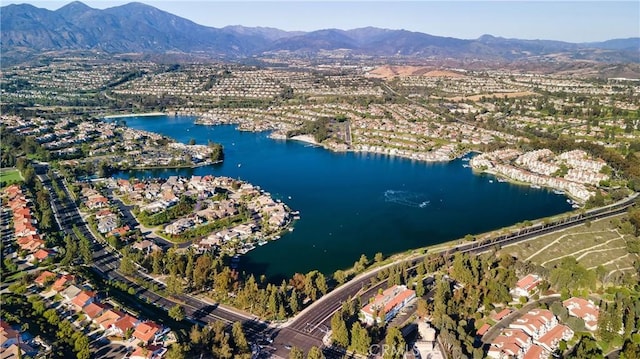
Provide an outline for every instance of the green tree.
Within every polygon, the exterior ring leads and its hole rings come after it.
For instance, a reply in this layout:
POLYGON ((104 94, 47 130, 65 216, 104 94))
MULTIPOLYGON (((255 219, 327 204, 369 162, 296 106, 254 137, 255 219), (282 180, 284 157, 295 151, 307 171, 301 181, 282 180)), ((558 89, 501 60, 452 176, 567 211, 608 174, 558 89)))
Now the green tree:
POLYGON ((304 359, 304 352, 300 349, 296 347, 292 347, 289 353, 289 358, 292 359, 304 359))
POLYGON ((180 278, 177 274, 173 273, 171 273, 167 279, 166 282, 166 290, 169 295, 180 295, 184 293, 184 287, 182 278, 180 278))
POLYGON ((388 359, 400 359, 404 357, 406 347, 406 343, 400 331, 396 326, 389 328, 385 337, 385 343, 387 346, 387 350, 383 354, 383 358, 388 359))
POLYGON ((382 253, 381 252, 377 252, 374 256, 374 261, 375 263, 379 263, 383 261, 384 259, 384 257, 382 253))
POLYGON ((76 354, 77 359, 88 359, 91 357, 91 353, 88 338, 84 335, 78 335, 74 343, 74 350, 76 354))
POLYGON ((418 278, 415 288, 416 295, 417 297, 421 297, 425 294, 425 290, 422 278, 418 278))
POLYGON ((327 282, 324 275, 322 273, 318 273, 315 280, 315 284, 317 289, 324 295, 328 292, 328 287, 327 282))
POLYGON ((333 275, 334 280, 339 284, 339 285, 344 283, 346 281, 347 277, 345 271, 341 270, 336 270, 333 275))
POLYGON ((640 359, 640 345, 637 344, 639 343, 634 343, 631 339, 627 338, 624 343, 621 350, 620 355, 620 359, 640 359))
POLYGON ((429 313, 428 306, 428 304, 426 300, 422 298, 418 298, 417 300, 416 307, 416 314, 422 318, 426 317, 429 313))
POLYGON ((299 310, 299 297, 297 291, 293 289, 289 298, 289 307, 292 313, 296 314, 299 310))
POLYGON ((124 253, 120 263, 119 270, 121 272, 126 275, 131 275, 136 272, 136 267, 134 262, 127 254, 125 257, 124 253))
POLYGON ((597 342, 589 335, 584 335, 580 340, 573 350, 567 357, 571 359, 600 359, 604 358, 602 351, 597 344, 597 342))
POLYGON ((169 348, 166 354, 166 358, 169 359, 185 359, 186 357, 186 351, 183 345, 178 343, 173 343, 169 348))
POLYGON ((93 263, 93 258, 91 244, 89 240, 86 236, 82 235, 80 238, 79 243, 79 248, 78 248, 82 259, 85 264, 89 265, 93 263))
POLYGON ((367 330, 363 328, 359 321, 355 321, 352 326, 351 331, 351 349, 361 354, 368 354, 371 343, 371 339, 367 330))
POLYGON ((322 352, 318 347, 314 346, 312 346, 307 354, 307 359, 324 359, 324 356, 322 352))
POLYGON ((171 308, 169 309, 168 314, 171 318, 177 321, 181 321, 184 320, 185 316, 185 309, 181 305, 177 304, 171 308))
POLYGON ((349 346, 349 333, 347 328, 346 323, 340 311, 337 311, 333 316, 331 320, 332 339, 334 343, 345 348, 349 346))
POLYGON ((232 327, 232 334, 234 343, 236 347, 239 351, 244 353, 249 351, 249 346, 242 327, 242 323, 235 321, 232 327))

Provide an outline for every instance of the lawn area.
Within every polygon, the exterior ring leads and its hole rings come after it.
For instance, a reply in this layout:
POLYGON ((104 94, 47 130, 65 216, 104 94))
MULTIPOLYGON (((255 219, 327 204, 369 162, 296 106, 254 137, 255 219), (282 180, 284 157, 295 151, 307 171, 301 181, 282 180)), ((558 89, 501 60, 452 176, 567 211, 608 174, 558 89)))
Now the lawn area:
POLYGON ((0 172, 0 186, 4 187, 9 185, 23 180, 23 179, 20 173, 17 169, 1 169, 0 172))
POLYGON ((592 269, 602 264, 609 272, 630 270, 637 255, 629 253, 626 246, 625 236, 621 235, 612 222, 625 216, 625 214, 581 225, 535 238, 527 241, 504 247, 500 252, 515 256, 521 260, 528 260, 536 264, 551 268, 561 259, 568 256, 574 257, 582 266, 592 269))

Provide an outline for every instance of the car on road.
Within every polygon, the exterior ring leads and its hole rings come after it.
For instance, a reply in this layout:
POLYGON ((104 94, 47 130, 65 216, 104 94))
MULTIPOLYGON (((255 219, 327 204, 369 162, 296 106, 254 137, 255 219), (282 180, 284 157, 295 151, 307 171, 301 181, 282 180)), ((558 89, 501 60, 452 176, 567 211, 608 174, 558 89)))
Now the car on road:
POLYGON ((292 346, 288 344, 284 345, 284 348, 288 350, 291 350, 292 348, 292 346))

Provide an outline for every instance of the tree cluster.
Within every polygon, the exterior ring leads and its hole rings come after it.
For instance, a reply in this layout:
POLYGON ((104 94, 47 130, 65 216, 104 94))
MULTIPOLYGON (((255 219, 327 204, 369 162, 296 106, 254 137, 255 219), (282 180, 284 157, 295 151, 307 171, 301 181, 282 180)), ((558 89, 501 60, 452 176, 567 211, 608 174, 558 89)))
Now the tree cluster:
POLYGON ((21 295, 11 294, 7 295, 3 293, 2 300, 2 309, 0 309, 0 314, 2 318, 13 324, 20 324, 22 332, 29 332, 36 335, 40 335, 52 344, 52 354, 54 358, 67 358, 88 359, 92 356, 88 338, 81 331, 76 331, 68 320, 63 320, 58 314, 55 309, 48 309, 44 301, 36 296, 32 296, 27 298, 21 295))
POLYGON ((146 226, 155 226, 169 223, 171 221, 187 215, 193 212, 195 202, 190 196, 182 196, 177 204, 161 212, 155 214, 151 214, 145 211, 143 211, 137 214, 137 219, 146 226))

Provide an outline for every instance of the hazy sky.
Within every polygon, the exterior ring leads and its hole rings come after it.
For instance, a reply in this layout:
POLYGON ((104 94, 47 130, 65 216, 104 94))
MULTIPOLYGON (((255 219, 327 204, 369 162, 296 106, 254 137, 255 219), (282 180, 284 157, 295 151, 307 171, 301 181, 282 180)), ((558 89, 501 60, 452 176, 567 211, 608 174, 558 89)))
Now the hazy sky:
MULTIPOLYGON (((566 2, 546 1, 300 1, 221 1, 207 0, 189 1, 139 0, 139 1, 207 26, 222 27, 229 25, 260 26, 275 27, 280 29, 309 31, 328 28, 349 29, 368 26, 424 32, 435 35, 471 39, 486 34, 510 38, 559 40, 575 42, 600 41, 615 38, 640 37, 640 1, 570 1, 566 2)), ((26 2, 37 6, 55 10, 70 1, 43 0, 26 2)), ((102 9, 127 3, 131 1, 97 1, 87 0, 83 3, 92 7, 102 9)), ((0 0, 1 5, 21 2, 0 0)))

